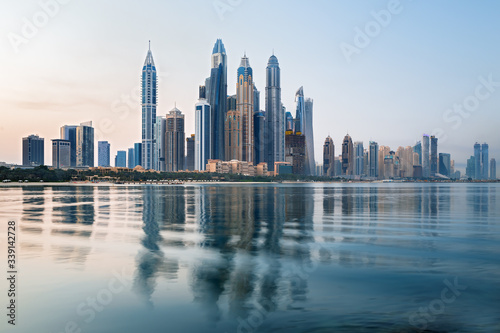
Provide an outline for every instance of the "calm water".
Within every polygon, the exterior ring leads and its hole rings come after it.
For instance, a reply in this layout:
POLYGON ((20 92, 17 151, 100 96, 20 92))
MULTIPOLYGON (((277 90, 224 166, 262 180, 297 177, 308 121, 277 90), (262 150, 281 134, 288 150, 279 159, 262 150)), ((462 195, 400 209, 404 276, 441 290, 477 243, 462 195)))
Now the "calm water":
MULTIPOLYGON (((143 186, 48 186, 0 187, 1 254, 5 258, 7 220, 15 219, 19 226, 19 286, 17 332, 140 332, 418 332, 420 328, 433 332, 500 332, 500 184, 342 184, 246 185, 143 186)), ((7 326, 3 318, 0 328, 7 326)))

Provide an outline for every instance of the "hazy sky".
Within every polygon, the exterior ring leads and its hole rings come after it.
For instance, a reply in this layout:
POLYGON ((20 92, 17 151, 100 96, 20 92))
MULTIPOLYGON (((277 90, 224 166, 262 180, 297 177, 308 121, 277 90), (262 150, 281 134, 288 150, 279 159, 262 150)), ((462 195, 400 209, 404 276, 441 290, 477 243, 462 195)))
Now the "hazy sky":
POLYGON ((92 120, 97 133, 96 140, 109 140, 113 159, 116 151, 128 148, 141 140, 141 110, 138 98, 141 71, 150 39, 155 62, 160 74, 158 115, 165 115, 175 104, 186 116, 186 136, 194 132, 194 106, 197 101, 198 89, 210 72, 210 56, 215 40, 222 37, 228 56, 228 94, 235 94, 237 66, 245 50, 253 69, 257 88, 261 91, 261 109, 264 105, 265 66, 274 49, 281 67, 282 99, 288 111, 295 115, 294 93, 302 85, 306 96, 314 99, 314 131, 316 160, 322 163, 322 146, 327 134, 333 137, 337 156, 341 151, 341 141, 347 132, 357 141, 375 141, 396 150, 398 146, 413 145, 424 133, 439 134, 439 152, 450 152, 458 165, 462 165, 471 154, 476 141, 490 143, 490 157, 500 158, 500 26, 498 1, 419 0, 381 1, 203 0, 181 1, 136 1, 52 0, 30 1, 4 0, 0 14, 0 101, 1 111, 0 134, 0 161, 22 163, 22 136, 37 134, 45 138, 45 163, 51 165, 50 139, 59 138, 59 126, 92 120))

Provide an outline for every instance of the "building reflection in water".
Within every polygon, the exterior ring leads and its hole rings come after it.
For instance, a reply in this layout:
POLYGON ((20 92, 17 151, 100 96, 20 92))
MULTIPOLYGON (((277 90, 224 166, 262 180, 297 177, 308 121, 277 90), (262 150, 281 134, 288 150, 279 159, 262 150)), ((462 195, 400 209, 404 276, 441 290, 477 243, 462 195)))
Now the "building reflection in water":
MULTIPOLYGON (((22 216, 21 220, 24 222, 35 223, 42 223, 45 209, 45 187, 28 187, 22 186, 22 216)), ((42 231, 38 226, 37 227, 34 225, 30 226, 30 230, 35 232, 37 230, 42 231)))
POLYGON ((65 223, 72 224, 76 223, 87 224, 93 224, 95 217, 94 205, 95 187, 91 186, 71 186, 67 187, 52 187, 52 202, 53 206, 52 217, 54 223, 65 223))

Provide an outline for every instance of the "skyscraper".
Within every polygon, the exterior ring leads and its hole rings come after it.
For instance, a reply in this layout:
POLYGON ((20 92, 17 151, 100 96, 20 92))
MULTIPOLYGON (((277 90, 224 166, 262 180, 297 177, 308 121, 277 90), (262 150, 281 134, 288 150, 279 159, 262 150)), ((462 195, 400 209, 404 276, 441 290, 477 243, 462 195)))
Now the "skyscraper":
POLYGON ((444 153, 439 153, 439 174, 449 177, 451 177, 452 176, 451 171, 451 158, 450 154, 444 153))
POLYGON ((290 133, 285 134, 285 162, 291 163, 292 167, 292 173, 300 175, 305 175, 305 136, 302 134, 290 133))
POLYGON ((52 166, 57 169, 70 167, 71 145, 70 141, 66 140, 56 139, 52 139, 52 166))
POLYGON ((154 129, 154 133, 155 141, 153 145, 153 169, 160 171, 166 171, 165 153, 166 155, 165 149, 166 150, 165 144, 166 124, 166 118, 161 116, 157 116, 156 121, 153 127, 154 129))
POLYGON ((115 167, 121 167, 125 168, 127 166, 126 163, 127 152, 125 151, 117 151, 117 154, 115 158, 115 167))
POLYGON ((475 174, 475 158, 476 157, 472 156, 467 160, 466 172, 466 176, 472 179, 474 179, 476 175, 475 174))
POLYGON ((295 95, 296 111, 296 113, 294 125, 295 132, 298 134, 304 134, 304 117, 305 109, 303 87, 300 87, 297 91, 295 95))
POLYGON ((76 167, 94 167, 94 129, 92 126, 92 121, 82 123, 76 127, 76 167))
POLYGON ((494 180, 497 179, 496 170, 496 162, 495 158, 492 158, 490 164, 490 179, 494 180))
POLYGON ((242 160, 242 120, 239 111, 235 110, 229 110, 226 115, 225 128, 225 157, 227 161, 234 160, 242 160))
POLYGON ((290 112, 286 112, 285 115, 285 132, 288 131, 294 131, 294 120, 292 115, 290 112))
POLYGON ((111 166, 110 161, 110 144, 106 141, 98 141, 98 166, 101 167, 109 167, 111 166))
MULTIPOLYGON (((226 52, 221 39, 218 38, 214 46, 211 58, 211 71, 210 78, 207 80, 206 89, 207 100, 210 105, 211 115, 211 129, 212 133, 211 137, 212 143, 212 149, 210 158, 224 160, 224 125, 227 109, 227 67, 226 52)), ((253 97, 253 85, 250 89, 253 97)))
POLYGON ((283 110, 281 101, 280 70, 279 64, 276 56, 272 55, 269 59, 266 71, 266 82, 265 93, 266 103, 265 107, 266 115, 266 134, 267 143, 265 146, 266 156, 265 161, 268 165, 268 170, 273 171, 274 169, 274 162, 280 161, 284 161, 285 135, 285 116, 283 110))
POLYGON ((132 169, 136 166, 135 159, 135 155, 134 148, 128 148, 128 154, 127 167, 131 169, 132 169))
POLYGON ((378 155, 379 148, 378 143, 373 141, 370 141, 369 146, 369 169, 368 173, 369 177, 376 178, 380 177, 379 176, 378 155))
POLYGON ((149 48, 142 70, 142 103, 141 101, 142 109, 142 150, 141 165, 146 169, 154 169, 154 153, 153 151, 155 142, 154 125, 156 122, 157 94, 157 72, 150 47, 149 48))
POLYGON ((254 113, 254 145, 254 166, 262 162, 265 162, 265 145, 266 139, 265 135, 266 125, 265 116, 264 112, 260 111, 254 113))
POLYGON ((304 105, 304 125, 303 123, 304 134, 306 138, 306 175, 314 175, 315 168, 314 147, 313 122, 313 100, 306 97, 304 105))
POLYGON ((253 162, 254 144, 253 103, 253 72, 248 59, 245 54, 241 61, 240 66, 237 72, 237 110, 242 120, 242 161, 253 162))
POLYGON ((482 175, 482 179, 489 179, 489 147, 487 143, 483 143, 481 147, 481 161, 482 175))
POLYGON ((354 156, 354 167, 353 174, 359 176, 365 175, 364 174, 364 153, 363 142, 356 142, 353 144, 354 156))
POLYGON ((413 152, 418 154, 418 164, 421 165, 422 165, 422 146, 421 141, 418 141, 413 148, 413 152))
POLYGON ((194 171, 195 169, 194 163, 195 159, 195 134, 191 134, 191 136, 186 138, 186 170, 190 171, 194 171))
POLYGON ((330 177, 335 176, 334 162, 335 160, 335 149, 333 140, 329 135, 325 140, 323 147, 323 176, 328 176, 330 177))
POLYGON ((426 178, 430 177, 430 165, 429 156, 430 158, 429 149, 429 136, 425 134, 423 135, 422 144, 422 165, 423 177, 426 178))
POLYGON ((482 178, 482 173, 483 175, 482 168, 482 163, 481 146, 479 143, 475 143, 474 148, 474 153, 475 169, 474 167, 475 174, 474 179, 479 180, 482 178))
POLYGON ((354 167, 354 152, 353 143, 351 137, 347 134, 344 139, 343 141, 342 148, 342 175, 353 175, 354 167))
POLYGON ((44 138, 42 138, 37 135, 31 135, 22 139, 23 155, 23 166, 33 166, 44 165, 44 138))
POLYGON ((434 177, 438 171, 438 152, 437 154, 438 148, 438 140, 435 136, 431 136, 430 139, 430 164, 431 176, 434 177))
POLYGON ((166 172, 176 172, 184 169, 185 157, 185 141, 184 120, 184 116, 178 108, 174 107, 166 117, 166 125, 165 148, 165 154, 166 172))
POLYGON ((195 170, 201 171, 206 170, 206 165, 211 156, 212 139, 211 134, 212 134, 211 127, 211 116, 210 105, 206 99, 200 99, 195 108, 195 170))
POLYGON ((135 166, 133 167, 140 165, 138 166, 142 166, 142 143, 134 143, 134 162, 135 166))
POLYGON ((253 100, 254 112, 259 112, 260 110, 260 92, 256 87, 254 83, 254 95, 253 100))
POLYGON ((61 127, 60 132, 60 139, 66 140, 70 142, 70 166, 75 167, 77 166, 76 159, 76 148, 77 150, 76 141, 76 130, 77 126, 73 125, 66 125, 61 127))

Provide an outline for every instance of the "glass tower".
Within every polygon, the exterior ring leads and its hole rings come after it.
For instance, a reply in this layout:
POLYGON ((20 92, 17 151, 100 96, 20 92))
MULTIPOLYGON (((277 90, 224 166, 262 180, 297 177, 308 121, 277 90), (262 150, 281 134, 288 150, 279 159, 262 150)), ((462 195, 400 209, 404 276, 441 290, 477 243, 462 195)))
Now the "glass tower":
POLYGON ((142 151, 142 155, 141 159, 142 165, 146 170, 154 168, 154 153, 153 151, 155 142, 154 125, 156 122, 157 94, 157 72, 150 47, 149 48, 142 70, 142 151))
POLYGON ((241 133, 242 140, 241 151, 242 161, 253 162, 254 144, 253 103, 254 94, 253 89, 253 71, 249 63, 249 59, 244 55, 241 60, 240 65, 237 71, 237 110, 242 120, 242 135, 241 133))
POLYGON ((269 171, 274 171, 274 162, 280 161, 284 161, 285 137, 285 117, 281 102, 280 71, 278 60, 273 54, 269 59, 266 71, 265 103, 266 119, 266 132, 267 142, 265 145, 265 161, 267 162, 269 171))

